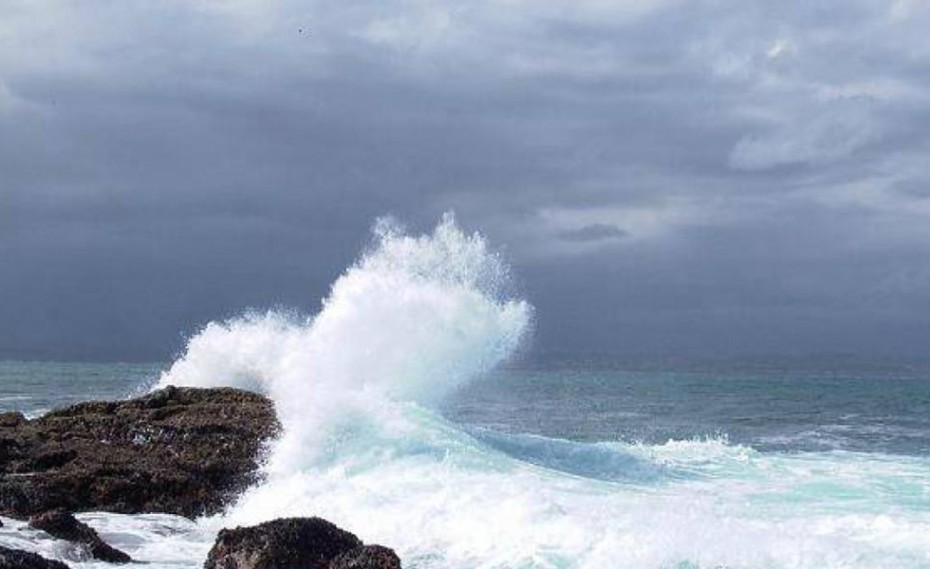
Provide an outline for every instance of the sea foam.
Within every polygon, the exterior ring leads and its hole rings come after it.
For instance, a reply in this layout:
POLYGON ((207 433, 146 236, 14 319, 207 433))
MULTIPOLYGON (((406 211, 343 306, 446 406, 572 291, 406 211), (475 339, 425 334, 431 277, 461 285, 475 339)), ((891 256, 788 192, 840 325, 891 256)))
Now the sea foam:
POLYGON ((446 421, 435 408, 441 398, 515 354, 531 327, 533 308, 512 294, 506 266, 479 235, 467 235, 447 215, 432 233, 411 237, 389 222, 378 223, 373 246, 334 283, 318 314, 307 318, 271 312, 208 325, 189 342, 186 352, 161 378, 159 385, 238 386, 262 391, 274 399, 285 434, 272 445, 264 482, 246 492, 225 515, 198 522, 204 554, 217 529, 291 515, 320 515, 357 533, 363 540, 393 546, 411 569, 574 568, 913 568, 930 566, 930 494, 926 490, 927 460, 878 459, 861 455, 760 453, 719 438, 646 445, 614 441, 591 444, 467 429, 446 421))
POLYGON ((161 378, 158 385, 235 386, 266 392, 273 400, 286 431, 273 453, 269 469, 287 471, 312 463, 334 431, 380 415, 383 428, 402 402, 431 406, 469 380, 489 370, 514 353, 530 328, 533 310, 528 303, 508 295, 511 284, 507 267, 478 234, 467 234, 456 226, 453 216, 447 213, 432 234, 415 237, 405 234, 396 223, 381 219, 375 226, 375 239, 370 249, 335 282, 319 313, 306 319, 275 312, 248 315, 231 321, 209 324, 189 342, 186 352, 161 378))

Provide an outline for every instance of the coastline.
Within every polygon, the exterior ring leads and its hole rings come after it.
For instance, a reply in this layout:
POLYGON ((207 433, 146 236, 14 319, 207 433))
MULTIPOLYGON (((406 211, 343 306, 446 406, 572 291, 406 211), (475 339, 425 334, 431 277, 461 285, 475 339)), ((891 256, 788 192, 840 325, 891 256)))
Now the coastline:
MULTIPOLYGON (((105 543, 91 526, 74 517, 71 513, 168 514, 193 519, 222 512, 248 487, 259 481, 265 446, 282 430, 270 400, 258 394, 231 388, 180 388, 169 386, 137 398, 120 401, 90 401, 57 409, 30 420, 18 412, 0 413, 0 512, 15 529, 34 539, 53 539, 73 544, 63 550, 65 559, 128 563, 131 557, 105 543)), ((303 558, 294 567, 348 569, 401 567, 398 557, 388 547, 364 545, 358 538, 319 518, 295 518, 288 521, 277 520, 252 528, 223 529, 205 562, 208 569, 259 569, 275 565, 275 559, 303 558)), ((62 569, 61 561, 45 559, 32 551, 0 547, 0 569, 62 569)))

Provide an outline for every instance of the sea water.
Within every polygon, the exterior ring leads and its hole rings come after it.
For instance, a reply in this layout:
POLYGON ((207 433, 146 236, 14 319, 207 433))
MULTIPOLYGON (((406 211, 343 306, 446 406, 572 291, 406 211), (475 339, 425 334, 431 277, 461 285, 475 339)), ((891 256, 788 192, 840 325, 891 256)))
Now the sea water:
MULTIPOLYGON (((248 491, 222 515, 191 521, 168 515, 81 514, 111 543, 155 567, 200 567, 218 529, 292 515, 319 515, 355 533, 365 541, 394 547, 408 568, 930 568, 930 375, 925 367, 891 363, 757 362, 746 364, 635 366, 584 361, 532 365, 532 307, 513 290, 506 266, 477 235, 465 234, 447 217, 432 234, 411 237, 390 223, 379 224, 376 242, 337 281, 316 315, 254 314, 204 327, 175 362, 146 365, 0 363, 0 410, 18 409, 33 415, 78 399, 126 397, 168 384, 204 386, 230 385, 262 391, 274 400, 285 431, 272 446, 264 482, 248 491)), ((32 550, 81 566, 94 567, 66 545, 5 518, 0 544, 32 550)))

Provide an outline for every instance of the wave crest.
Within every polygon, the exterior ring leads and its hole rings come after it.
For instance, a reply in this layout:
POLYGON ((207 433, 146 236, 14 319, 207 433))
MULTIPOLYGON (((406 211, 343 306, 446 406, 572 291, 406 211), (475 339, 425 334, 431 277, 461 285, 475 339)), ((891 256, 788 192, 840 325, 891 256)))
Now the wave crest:
POLYGON ((457 226, 451 213, 445 215, 432 233, 411 237, 390 220, 378 220, 372 247, 335 282, 318 315, 303 319, 283 313, 252 314, 222 323, 211 323, 189 341, 185 354, 160 377, 159 385, 236 386, 264 392, 274 400, 286 433, 276 454, 304 463, 316 453, 322 434, 354 417, 391 413, 391 404, 402 401, 430 406, 469 380, 488 371, 515 352, 531 326, 532 306, 506 293, 511 285, 507 266, 478 233, 468 235, 457 226))

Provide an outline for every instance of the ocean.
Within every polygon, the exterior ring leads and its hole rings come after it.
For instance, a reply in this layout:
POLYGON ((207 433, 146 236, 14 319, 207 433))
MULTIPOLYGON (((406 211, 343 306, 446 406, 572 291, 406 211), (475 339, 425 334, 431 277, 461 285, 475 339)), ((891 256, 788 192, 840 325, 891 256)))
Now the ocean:
MULTIPOLYGON (((531 365, 533 308, 509 285, 508 269, 478 235, 465 235, 448 219, 432 234, 414 238, 386 227, 378 242, 339 278, 317 314, 254 313, 203 327, 174 362, 147 364, 0 363, 0 410, 19 410, 32 415, 79 400, 129 397, 163 385, 234 386, 261 391, 273 399, 285 431, 272 447, 263 482, 247 491, 224 514, 192 521, 168 515, 81 514, 107 541, 155 569, 201 566, 218 529, 292 515, 319 515, 351 531, 367 542, 392 546, 410 569, 628 569, 863 569, 930 568, 930 367, 896 362, 786 361, 629 365, 580 360, 531 365)), ((5 518, 0 544, 36 551, 85 568, 105 566, 75 558, 73 550, 5 518)))

